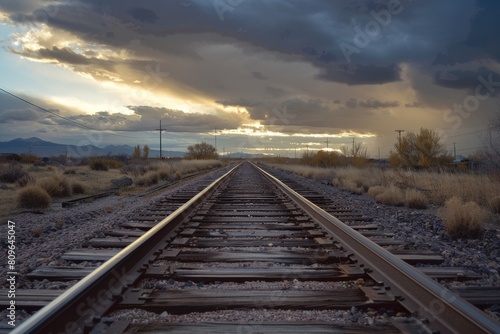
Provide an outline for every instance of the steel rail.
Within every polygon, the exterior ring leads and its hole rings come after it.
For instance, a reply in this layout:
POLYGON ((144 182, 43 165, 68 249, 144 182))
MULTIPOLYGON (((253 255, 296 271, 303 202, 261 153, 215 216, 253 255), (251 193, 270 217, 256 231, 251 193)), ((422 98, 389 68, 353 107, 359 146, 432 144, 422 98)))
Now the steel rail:
POLYGON ((40 333, 48 334, 53 333, 82 333, 91 327, 93 320, 98 319, 121 297, 123 292, 135 282, 147 267, 148 262, 152 261, 169 242, 176 227, 182 222, 232 174, 239 166, 238 164, 176 210, 137 240, 121 251, 61 295, 13 330, 11 334, 40 333))
POLYGON ((293 190, 275 177, 258 167, 254 165, 259 171, 289 196, 298 205, 328 231, 337 238, 344 248, 353 253, 360 263, 373 270, 369 275, 378 281, 385 283, 393 294, 402 296, 400 303, 416 316, 426 318, 430 328, 442 334, 451 333, 500 333, 500 323, 496 321, 474 306, 422 273, 422 272, 396 257, 386 250, 343 223, 338 219, 323 210, 293 190))

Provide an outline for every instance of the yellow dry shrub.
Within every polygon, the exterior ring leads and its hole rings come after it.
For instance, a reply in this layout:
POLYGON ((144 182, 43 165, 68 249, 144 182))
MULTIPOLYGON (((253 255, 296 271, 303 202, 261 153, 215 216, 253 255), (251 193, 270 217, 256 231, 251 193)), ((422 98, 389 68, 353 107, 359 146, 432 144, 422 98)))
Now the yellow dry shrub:
POLYGON ((27 185, 27 186, 19 190, 17 197, 17 201, 18 207, 26 208, 31 209, 41 209, 45 208, 50 207, 52 201, 50 196, 44 189, 39 186, 35 185, 27 185))
POLYGON ((375 200, 380 203, 395 206, 403 206, 405 202, 405 197, 403 192, 400 188, 396 187, 393 185, 389 186, 391 187, 386 188, 386 190, 375 197, 375 200))
POLYGON ((428 207, 428 199, 425 195, 425 194, 415 189, 407 189, 405 195, 405 205, 410 208, 420 209, 424 209, 428 207))
POLYGON ((476 203, 471 201, 463 202, 459 197, 453 197, 446 201, 444 207, 440 210, 439 214, 442 219, 448 234, 453 238, 477 238, 481 233, 484 223, 488 217, 488 213, 476 203))

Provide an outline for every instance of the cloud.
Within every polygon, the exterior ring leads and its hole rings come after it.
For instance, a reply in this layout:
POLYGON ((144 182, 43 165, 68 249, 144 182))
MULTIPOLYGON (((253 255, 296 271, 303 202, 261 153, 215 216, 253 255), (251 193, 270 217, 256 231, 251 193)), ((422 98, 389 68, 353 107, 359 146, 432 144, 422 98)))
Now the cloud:
POLYGON ((400 77, 401 70, 399 66, 395 64, 384 66, 355 64, 351 67, 346 67, 342 69, 338 68, 325 68, 317 77, 318 79, 343 83, 350 85, 383 84, 401 80, 401 75, 400 77))
POLYGON ((129 12, 132 16, 135 19, 143 23, 153 23, 158 20, 158 16, 152 11, 148 9, 144 8, 137 7, 133 7, 133 8, 129 10, 129 12))
POLYGON ((80 55, 76 53, 72 50, 68 48, 64 48, 60 49, 54 45, 51 49, 46 49, 44 48, 37 51, 41 58, 46 59, 53 59, 58 61, 58 62, 71 64, 76 65, 87 65, 91 63, 91 60, 84 56, 80 55))
POLYGON ((229 128, 235 128, 239 126, 244 116, 237 113, 228 113, 217 115, 197 113, 187 113, 179 110, 175 110, 161 107, 141 106, 129 106, 127 107, 135 113, 129 115, 118 113, 101 112, 91 115, 79 115, 71 117, 72 120, 79 122, 94 128, 98 127, 103 130, 130 131, 153 131, 159 127, 159 121, 162 120, 162 126, 168 132, 185 132, 198 133, 211 131, 216 127, 220 129, 229 128))
POLYGON ((359 102, 359 106, 366 108, 371 108, 375 109, 380 108, 390 108, 397 107, 400 105, 398 101, 382 101, 375 99, 371 99, 366 101, 361 101, 359 102))
POLYGON ((231 106, 240 107, 253 107, 261 105, 261 103, 256 101, 251 101, 244 98, 236 98, 238 99, 226 100, 220 100, 214 101, 217 103, 224 106, 225 107, 231 106))
POLYGON ((265 93, 270 95, 274 98, 279 98, 284 96, 288 93, 286 91, 280 88, 276 87, 266 86, 265 89, 265 93))
POLYGON ((500 74, 497 73, 483 66, 478 68, 475 70, 458 70, 438 71, 435 73, 434 82, 438 85, 449 88, 458 89, 466 89, 473 92, 478 86, 482 86, 482 82, 486 82, 490 81, 497 85, 500 81, 500 74))
POLYGON ((252 76, 257 79, 262 80, 266 80, 269 78, 265 76, 260 72, 258 71, 254 71, 253 73, 252 71, 252 76))
POLYGON ((14 109, 0 110, 0 123, 11 123, 15 121, 36 121, 41 119, 41 113, 29 108, 26 109, 14 109))

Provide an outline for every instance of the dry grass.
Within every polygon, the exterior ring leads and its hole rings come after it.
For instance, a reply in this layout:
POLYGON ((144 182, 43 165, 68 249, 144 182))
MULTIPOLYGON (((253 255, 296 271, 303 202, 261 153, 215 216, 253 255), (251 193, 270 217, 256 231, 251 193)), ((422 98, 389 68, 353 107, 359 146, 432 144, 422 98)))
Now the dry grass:
POLYGON ((393 185, 389 186, 391 187, 386 188, 386 190, 377 195, 375 198, 376 201, 383 204, 397 206, 403 206, 405 203, 405 197, 403 191, 399 188, 393 185))
POLYGON ((17 198, 17 203, 18 207, 32 209, 42 209, 50 207, 52 201, 50 196, 44 189, 39 186, 33 185, 29 185, 19 190, 17 198))
POLYGON ((369 188, 367 193, 370 197, 374 198, 378 195, 386 191, 386 187, 382 186, 373 186, 369 188))
POLYGON ((272 165, 310 178, 319 178, 315 175, 332 175, 334 185, 348 190, 353 189, 353 181, 356 185, 355 189, 360 187, 374 198, 381 192, 382 188, 377 188, 377 186, 389 187, 393 186, 403 189, 415 189, 425 194, 428 203, 442 206, 449 199, 456 196, 465 201, 472 201, 482 206, 488 206, 495 212, 496 208, 500 208, 500 204, 494 204, 494 198, 500 197, 500 179, 487 175, 483 175, 459 173, 442 173, 423 171, 412 171, 388 169, 384 170, 377 168, 357 168, 353 167, 323 168, 317 168, 295 165, 272 165))
POLYGON ((483 228, 483 225, 488 217, 488 213, 476 203, 471 201, 465 202, 457 197, 453 197, 446 201, 444 207, 439 213, 444 223, 447 233, 453 238, 478 238, 483 228))
POLYGON ((35 184, 36 183, 36 179, 31 175, 28 173, 26 173, 26 174, 17 180, 16 182, 20 187, 24 187, 31 184, 35 184))
POLYGON ((362 194, 365 192, 364 191, 363 187, 359 186, 355 181, 348 179, 344 179, 346 180, 340 180, 336 182, 338 182, 338 186, 343 189, 355 194, 362 194))
POLYGON ((158 172, 154 171, 150 171, 145 174, 139 177, 135 180, 135 184, 139 186, 148 186, 152 185, 157 184, 159 179, 159 175, 158 172))
POLYGON ((110 169, 119 169, 123 167, 123 163, 121 161, 110 158, 104 157, 94 157, 89 160, 89 166, 92 170, 105 171, 106 171, 110 169))
POLYGON ((86 190, 85 186, 80 182, 76 181, 73 181, 71 184, 71 186, 73 194, 84 194, 86 190))
POLYGON ((405 193, 405 205, 410 208, 420 209, 424 209, 428 207, 429 204, 428 199, 425 195, 425 194, 417 190, 413 189, 407 189, 405 193))
POLYGON ((500 196, 494 196, 489 202, 490 207, 492 212, 497 214, 500 213, 500 196))
POLYGON ((44 189, 52 197, 66 197, 71 196, 72 192, 72 188, 67 178, 61 175, 53 175, 53 176, 42 178, 37 181, 37 185, 44 189))

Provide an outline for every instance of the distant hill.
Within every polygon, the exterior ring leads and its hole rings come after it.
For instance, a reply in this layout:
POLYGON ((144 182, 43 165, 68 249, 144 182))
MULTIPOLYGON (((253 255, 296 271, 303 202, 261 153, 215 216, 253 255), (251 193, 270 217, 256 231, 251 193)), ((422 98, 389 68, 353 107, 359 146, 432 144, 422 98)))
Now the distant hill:
MULTIPOLYGON (((102 148, 92 145, 83 145, 81 146, 60 144, 42 140, 42 139, 36 137, 26 138, 27 139, 18 138, 5 142, 0 142, 0 153, 14 153, 18 154, 29 153, 42 157, 58 156, 62 154, 68 154, 68 156, 79 157, 110 155, 131 155, 133 151, 133 147, 126 145, 109 145, 102 148)), ((183 157, 186 152, 170 151, 163 150, 162 156, 177 157, 183 157)), ((154 157, 159 156, 159 150, 150 149, 150 157, 154 157)))

